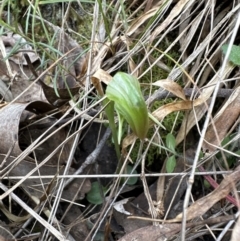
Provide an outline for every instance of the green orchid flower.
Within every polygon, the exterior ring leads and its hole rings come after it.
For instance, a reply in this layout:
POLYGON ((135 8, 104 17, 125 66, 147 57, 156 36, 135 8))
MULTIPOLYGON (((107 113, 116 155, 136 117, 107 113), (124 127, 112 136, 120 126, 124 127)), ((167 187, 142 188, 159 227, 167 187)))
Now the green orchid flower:
POLYGON ((133 76, 122 72, 118 72, 113 78, 113 79, 108 85, 106 91, 106 95, 108 99, 114 102, 114 106, 119 118, 119 123, 120 123, 119 127, 120 129, 118 139, 118 143, 121 136, 122 120, 125 119, 130 126, 133 131, 139 138, 143 140, 146 136, 149 128, 149 116, 146 104, 140 88, 140 85, 137 79, 133 76))

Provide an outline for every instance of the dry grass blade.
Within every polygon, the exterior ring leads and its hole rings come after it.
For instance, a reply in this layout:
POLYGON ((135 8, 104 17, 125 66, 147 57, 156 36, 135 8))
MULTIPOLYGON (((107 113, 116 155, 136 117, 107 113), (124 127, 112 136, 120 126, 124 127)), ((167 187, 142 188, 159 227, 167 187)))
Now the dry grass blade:
MULTIPOLYGON (((26 205, 24 201, 23 201, 17 196, 13 193, 10 194, 10 195, 13 199, 15 201, 22 207, 31 215, 37 220, 45 227, 57 238, 62 241, 67 241, 64 235, 63 235, 39 215, 27 205, 26 205)), ((0 187, 2 190, 7 191, 8 189, 4 185, 0 183, 0 187)))
POLYGON ((192 1, 188 0, 180 0, 174 7, 171 11, 168 16, 159 27, 156 28, 152 34, 150 41, 151 42, 164 30, 172 23, 173 19, 179 15, 182 11, 187 3, 192 1))
MULTIPOLYGON (((218 22, 216 26, 212 29, 199 45, 195 47, 194 51, 192 52, 181 66, 182 67, 180 68, 174 69, 172 70, 169 76, 170 79, 174 80, 179 77, 182 73, 182 72, 181 68, 182 68, 187 69, 190 64, 194 63, 194 60, 208 47, 209 43, 214 37, 222 26, 233 16, 240 7, 238 4, 235 8, 234 8, 218 22)), ((224 31, 226 33, 227 30, 232 29, 234 22, 233 20, 227 27, 224 31)), ((206 61, 204 60, 203 62, 205 63, 206 61)), ((197 63, 198 65, 200 64, 198 63, 197 63)))
MULTIPOLYGON (((230 174, 225 177, 217 188, 209 194, 198 200, 192 204, 191 205, 187 210, 187 221, 188 221, 201 216, 207 212, 215 203, 224 198, 234 189, 236 188, 235 186, 238 181, 239 183, 240 177, 240 166, 234 170, 232 174, 230 174)), ((166 221, 167 223, 182 222, 183 215, 182 213, 178 215, 177 214, 176 218, 169 220, 166 221)), ((157 219, 153 221, 162 221, 164 220, 157 219)), ((240 203, 238 203, 239 207, 240 203)), ((133 217, 131 218, 135 218, 137 217, 133 217)))
POLYGON ((167 8, 167 5, 164 6, 164 1, 162 0, 163 1, 159 1, 156 6, 153 7, 143 14, 134 20, 129 27, 126 32, 127 36, 136 35, 136 33, 139 33, 140 28, 141 30, 142 25, 146 24, 149 20, 150 19, 156 15, 158 15, 158 18, 160 18, 163 11, 164 13, 165 8, 167 8), (162 10, 162 11, 159 10, 163 9, 162 10), (160 11, 160 15, 159 13, 160 11))
MULTIPOLYGON (((201 92, 200 96, 198 98, 199 101, 200 99, 203 105, 200 108, 194 109, 189 113, 187 117, 185 117, 183 121, 180 129, 176 138, 176 142, 179 143, 184 139, 184 137, 196 123, 199 120, 203 117, 204 113, 208 110, 208 106, 206 102, 207 101, 208 101, 215 88, 215 84, 219 81, 219 75, 220 71, 218 71, 201 92)), ((226 79, 232 71, 234 67, 230 64, 228 64, 226 68, 225 67, 223 75, 226 79)))
MULTIPOLYGON (((187 220, 190 220, 200 216, 204 214, 208 210, 217 202, 222 199, 226 197, 231 190, 235 188, 236 183, 240 180, 240 167, 237 167, 232 174, 229 175, 225 177, 218 187, 212 192, 206 196, 198 200, 190 206, 187 210, 187 220)), ((173 220, 171 221, 175 222, 181 222, 182 220, 182 214, 180 214, 173 220)))
POLYGON ((203 145, 203 151, 204 151, 208 150, 210 154, 211 153, 215 151, 217 146, 220 146, 222 141, 226 136, 228 131, 235 122, 238 117, 239 117, 240 111, 239 106, 240 96, 239 87, 237 87, 233 93, 222 107, 214 118, 213 121, 208 129, 206 133, 205 139, 205 143, 203 145))
POLYGON ((0 240, 3 241, 10 241, 8 240, 16 241, 16 240, 9 230, 6 228, 5 229, 6 224, 4 222, 0 222, 0 240))
MULTIPOLYGON (((177 207, 185 195, 185 207, 188 214, 187 221, 202 215, 210 216, 208 209, 234 189, 238 188, 237 183, 240 179, 239 168, 222 180, 218 171, 224 171, 224 154, 229 156, 228 164, 230 170, 237 165, 239 131, 237 127, 239 115, 239 72, 236 66, 229 62, 225 65, 226 60, 221 48, 223 44, 228 44, 236 28, 236 15, 240 8, 240 2, 180 0, 108 1, 104 0, 92 1, 22 1, 18 4, 5 0, 0 7, 2 28, 0 39, 1 58, 0 65, 0 98, 11 103, 5 104, 1 103, 0 122, 0 173, 5 182, 8 174, 9 188, 0 193, 2 211, 12 220, 18 221, 31 215, 31 221, 19 224, 20 230, 16 235, 41 228, 40 241, 48 240, 52 234, 58 239, 68 238, 64 224, 70 230, 75 224, 74 240, 94 240, 96 235, 100 235, 102 240, 165 239, 177 237, 182 228, 182 240, 200 238, 213 236, 216 240, 220 232, 214 228, 204 229, 202 225, 197 231, 185 226, 184 213, 178 215, 182 210, 176 213, 177 207), (100 226, 111 220, 112 207, 122 191, 131 185, 123 177, 112 175, 113 179, 100 179, 106 173, 115 173, 118 161, 118 171, 124 172, 124 167, 130 159, 134 165, 132 172, 141 163, 142 183, 139 179, 137 184, 143 186, 146 199, 129 199, 128 204, 136 202, 140 213, 148 218, 147 210, 137 203, 140 200, 150 209, 153 218, 159 214, 157 208, 161 206, 164 198, 165 218, 177 217, 169 222, 181 222, 183 217, 183 225, 178 224, 164 225, 159 228, 149 227, 126 235, 126 239, 120 237, 120 232, 114 230, 103 232, 100 226), (113 76, 117 76, 121 72, 135 77, 140 84, 139 94, 143 94, 142 103, 146 100, 147 112, 166 127, 163 131, 153 124, 143 124, 137 129, 128 123, 117 123, 116 106, 122 100, 113 99, 115 106, 111 106, 112 122, 114 126, 119 124, 118 147, 119 160, 115 160, 115 152, 105 153, 105 148, 111 148, 111 140, 104 144, 110 133, 106 127, 109 123, 104 112, 110 103, 105 103, 107 87, 113 76), (91 181, 82 181, 72 180, 80 173, 94 177, 100 172, 98 180, 102 187, 99 192, 104 203, 98 216, 87 196, 86 209, 75 206, 91 188, 91 181), (202 148, 211 152, 212 160, 209 156, 202 161, 200 166, 215 176, 215 184, 222 182, 213 192, 206 196, 198 190, 207 189, 199 180, 203 177, 194 178, 199 159, 199 153, 202 148), (170 172, 175 169, 176 176, 171 179, 163 178, 158 180, 160 189, 152 193, 149 185, 156 180, 145 178, 145 174, 170 172), (6 200, 6 196, 12 196, 24 211, 20 215, 20 219, 16 219, 17 215, 6 200), (131 132, 130 126, 137 133, 146 128, 140 142, 131 132), (231 94, 218 96, 215 91, 218 87, 231 94), (109 200, 104 198, 105 187, 111 187, 109 200), (221 147, 221 141, 228 135, 230 139, 227 145, 221 147), (193 163, 188 163, 188 152, 191 148, 195 156, 190 158, 193 163), (187 176, 183 176, 190 170, 191 174, 187 191, 187 176), (190 194, 197 200, 189 206, 190 194), (23 204, 24 196, 32 205, 23 204), (40 217, 40 211, 46 214, 46 220, 40 217), (82 235, 76 234, 82 228, 86 232, 82 235), (171 164, 175 167, 165 169, 166 163, 171 164), (47 111, 41 110, 37 105, 42 105, 47 111), (218 147, 222 152, 222 156, 216 152, 218 147), (174 213, 167 217, 168 209, 174 213), (24 178, 14 180, 14 175, 24 178), (157 199, 157 207, 154 206, 155 195, 157 199), (51 12, 54 17, 44 15, 51 12), (95 216, 94 221, 86 217, 95 216), (74 220, 68 217, 74 213, 74 220), (70 222, 64 223, 65 216, 70 222), (48 11, 52 6, 54 11, 48 11), (13 172, 21 169, 20 173, 13 172), (46 107, 48 101, 50 108, 46 107), (66 192, 68 186, 70 193, 66 192)), ((131 114, 137 109, 130 92, 123 99, 133 103, 130 110, 131 114)), ((120 80, 114 87, 116 93, 126 89, 120 80)), ((231 206, 226 202, 225 212, 234 212, 231 206)), ((237 224, 233 233, 232 241, 237 238, 237 224)), ((233 44, 239 45, 239 36, 233 44)), ((144 115, 133 120, 148 118, 144 115)), ((219 209, 219 215, 223 215, 223 210, 219 209)), ((140 188, 134 188, 138 194, 140 188)), ((126 213, 133 213, 126 209, 126 213)))
POLYGON ((240 236, 240 220, 239 216, 237 221, 238 222, 236 222, 232 232, 231 240, 229 241, 238 241, 240 236))

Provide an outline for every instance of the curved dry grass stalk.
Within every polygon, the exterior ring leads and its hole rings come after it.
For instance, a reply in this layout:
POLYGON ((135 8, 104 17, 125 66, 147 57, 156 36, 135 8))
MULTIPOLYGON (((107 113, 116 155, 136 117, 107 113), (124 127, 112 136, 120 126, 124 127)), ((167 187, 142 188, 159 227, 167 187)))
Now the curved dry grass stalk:
MULTIPOLYGON (((236 88, 236 83, 226 80, 233 75, 234 66, 230 63, 223 65, 222 59, 221 46, 229 41, 236 26, 236 17, 240 7, 238 3, 227 4, 204 0, 198 1, 190 0, 170 1, 172 0, 150 1, 95 1, 93 6, 91 29, 91 37, 87 44, 89 49, 85 63, 85 70, 80 75, 83 80, 84 88, 81 93, 81 112, 76 111, 79 102, 74 105, 72 100, 71 105, 59 121, 65 118, 72 111, 77 115, 60 127, 57 131, 77 119, 88 111, 101 105, 101 101, 89 101, 89 95, 96 96, 91 86, 91 78, 100 68, 112 75, 119 70, 131 73, 143 82, 149 81, 151 87, 147 94, 152 103, 157 100, 151 95, 153 88, 152 84, 160 79, 168 79, 176 82, 172 87, 181 85, 181 88, 193 87, 192 93, 199 93, 198 97, 192 95, 188 101, 190 107, 186 108, 187 102, 181 104, 177 100, 176 107, 179 103, 179 110, 192 109, 184 118, 180 128, 176 130, 178 134, 176 140, 178 144, 184 141, 192 128, 196 127, 199 133, 200 139, 194 163, 190 181, 194 182, 194 172, 197 165, 198 155, 203 145, 205 133, 209 131, 207 127, 212 116, 213 104, 215 100, 216 86, 236 88), (204 128, 200 127, 198 122, 207 114, 204 128), (202 105, 194 107, 194 103, 201 100, 202 105), (175 60, 174 64, 171 59, 175 60), (188 73, 188 76, 183 73, 188 73)), ((73 137, 74 140, 62 175, 67 176, 82 130, 92 122, 91 118, 87 124, 83 124, 83 118, 81 123, 65 141, 59 145, 58 150, 73 137)), ((65 184, 65 179, 61 179, 58 189, 52 192, 56 197, 53 203, 48 223, 41 240, 49 238, 49 233, 54 231, 53 224, 65 184)), ((36 16, 30 15, 35 19, 40 19, 45 26, 53 28, 55 32, 59 31, 63 34, 71 6, 70 3, 62 13, 63 19, 61 23, 61 28, 57 28, 41 19, 41 15, 37 16, 39 6, 29 6, 36 16)), ((15 159, 17 164, 38 148, 41 143, 46 141, 51 135, 46 137, 45 133, 38 138, 15 159)), ((6 191, 0 198, 3 199, 9 195, 36 171, 40 170, 40 167, 47 163, 56 150, 55 150, 21 180, 6 191)), ((57 60, 38 77, 35 82, 51 71, 53 67, 64 61, 68 54, 64 54, 57 60)), ((216 114, 212 124, 230 106, 230 102, 226 102, 219 110, 214 110, 216 114)), ((159 146, 163 145, 157 131, 148 140, 149 145, 145 151, 146 155, 157 135, 159 140, 159 146)), ((191 185, 189 185, 186 196, 185 208, 187 208, 191 192, 191 185)), ((104 208, 106 217, 114 202, 109 201, 104 208)), ((224 137, 216 132, 216 139, 211 143, 219 144, 224 137)), ((120 192, 116 183, 111 198, 116 194, 115 200, 120 192)), ((163 110, 170 109, 167 105, 158 109, 161 113, 157 117, 163 116, 163 110)), ((60 52, 63 39, 60 37, 58 48, 60 52)), ((185 237, 185 227, 183 224, 182 233, 182 241, 185 237)), ((175 120, 171 131, 178 127, 175 120)), ((63 238, 57 230, 55 236, 63 238)), ((159 183, 163 186, 165 180, 161 179, 159 183)), ((101 220, 94 225, 100 227, 101 220)), ((39 215, 35 213, 34 217, 39 220, 39 215)), ((127 145, 134 144, 133 139, 127 145)), ((224 134, 229 131, 226 127, 224 134)), ((163 198, 163 192, 159 198, 163 198)), ((91 231, 96 233, 98 229, 91 231)), ((142 169, 144 176, 144 165, 142 169)), ((16 101, 18 96, 11 103, 16 101)), ((36 43, 33 38, 32 43, 36 43)), ((58 120, 53 126, 58 124, 58 120)), ((94 235, 90 238, 93 240, 94 235)))
MULTIPOLYGON (((179 1, 165 17, 165 20, 161 22, 161 16, 162 18, 169 7, 168 3, 159 10, 158 6, 151 9, 129 24, 129 30, 124 29, 125 35, 114 39, 113 45, 121 40, 127 51, 124 57, 115 65, 110 67, 108 71, 111 72, 118 69, 122 66, 126 64, 128 69, 133 70, 134 74, 141 72, 141 68, 152 53, 157 49, 159 44, 175 29, 179 29, 179 34, 166 49, 160 49, 165 53, 154 59, 156 60, 144 71, 139 76, 144 77, 170 50, 175 48, 178 43, 180 43, 181 54, 177 63, 183 63, 173 69, 169 75, 169 79, 176 80, 182 75, 182 68, 187 70, 192 78, 191 82, 195 84, 196 87, 201 88, 201 98, 208 101, 215 88, 215 84, 219 81, 219 74, 221 71, 218 66, 220 62, 220 46, 228 40, 232 33, 235 22, 234 16, 240 7, 237 5, 228 12, 229 6, 216 13, 215 10, 217 10, 211 1, 201 1, 197 3, 197 8, 194 9, 195 1, 179 1), (144 56, 140 62, 135 65, 134 71, 129 64, 130 60, 135 59, 139 53, 144 53, 144 56), (158 11, 160 12, 159 18, 154 19, 157 21, 144 28, 144 24, 158 11), (155 23, 160 21, 160 26, 153 31, 155 23), (139 34, 137 29, 142 28, 144 29, 144 34, 139 34), (162 33, 156 41, 152 44, 152 40, 157 38, 155 37, 162 33), (211 76, 214 71, 215 74, 212 78, 211 76), (132 36, 135 40, 133 45, 132 36), (195 41, 196 35, 199 36, 195 41)), ((177 139, 180 143, 192 127, 197 124, 199 120, 203 117, 204 113, 209 110, 207 102, 204 109, 202 105, 198 110, 193 110, 186 120, 188 120, 187 131, 185 121, 183 122, 182 127, 186 130, 180 130, 177 139)), ((221 79, 226 79, 232 72, 235 66, 228 65, 224 71, 221 79)), ((186 86, 189 85, 188 80, 186 80, 186 86)))

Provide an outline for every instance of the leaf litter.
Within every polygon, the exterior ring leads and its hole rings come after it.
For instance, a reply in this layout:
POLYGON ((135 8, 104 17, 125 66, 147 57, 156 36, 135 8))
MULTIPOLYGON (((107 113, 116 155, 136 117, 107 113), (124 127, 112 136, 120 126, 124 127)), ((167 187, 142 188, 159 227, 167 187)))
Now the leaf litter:
MULTIPOLYGON (((238 195, 239 169, 237 160, 232 167, 226 158, 225 153, 236 155, 238 137, 237 124, 239 116, 238 105, 239 87, 236 81, 239 77, 235 66, 229 62, 222 72, 222 57, 221 46, 229 42, 234 26, 239 4, 228 6, 223 2, 213 5, 205 1, 166 1, 145 1, 123 6, 118 1, 115 5, 116 11, 95 4, 95 13, 91 24, 93 31, 88 43, 91 48, 86 52, 73 37, 74 33, 71 29, 65 30, 36 15, 35 19, 41 23, 46 33, 50 33, 52 45, 47 48, 34 44, 19 26, 16 34, 12 29, 1 35, 0 92, 2 99, 0 115, 1 190, 1 208, 7 222, 11 221, 16 226, 28 227, 36 219, 45 228, 38 240, 47 240, 50 234, 61 240, 93 240, 96 235, 102 240, 135 240, 177 240, 182 234, 187 240, 192 238, 224 235, 219 231, 214 231, 213 224, 228 228, 223 224, 238 217, 228 213, 236 213, 236 209, 227 200, 238 206, 238 195), (129 70, 144 86, 144 76, 150 74, 150 84, 147 85, 157 91, 146 96, 146 102, 150 107, 159 100, 159 93, 165 92, 163 99, 169 95, 175 100, 152 110, 152 114, 160 121, 164 121, 171 113, 180 112, 184 113, 183 121, 171 130, 175 129, 178 154, 172 177, 161 177, 141 195, 128 199, 121 204, 121 214, 115 209, 112 213, 107 211, 114 207, 112 200, 117 198, 117 193, 125 193, 114 187, 120 179, 112 180, 78 178, 62 179, 63 175, 116 173, 117 160, 110 139, 106 142, 104 138, 109 136, 109 132, 104 125, 108 123, 102 111, 98 94, 103 95, 107 84, 116 72, 129 70), (199 170, 216 173, 209 175, 204 172, 204 178, 209 181, 213 191, 204 187, 206 194, 192 190, 192 200, 186 210, 183 209, 183 200, 189 198, 186 193, 191 169, 204 122, 216 85, 221 80, 219 93, 224 91, 229 94, 219 97, 207 129, 202 148, 205 155, 198 163, 199 170), (104 203, 90 211, 91 205, 86 202, 85 195, 91 191, 91 185, 97 181, 109 189, 114 188, 104 198, 104 192, 98 189, 104 203), (148 208, 154 205, 161 215, 165 211, 165 217, 159 215, 158 226, 150 225, 154 220, 149 217, 148 208), (221 146, 222 139, 235 132, 232 142, 231 150, 221 146), (170 69, 166 62, 172 50, 177 51, 179 55, 170 69), (154 76, 152 70, 156 66, 163 69, 165 76, 154 76), (218 208, 218 215, 214 214, 211 209, 220 202, 225 206, 218 208), (14 211, 14 206, 18 205, 25 210, 20 214, 14 211), (14 201, 12 214, 10 204, 6 199, 10 195, 14 201), (107 26, 105 13, 112 18, 111 26, 107 26), (143 219, 128 219, 130 213, 143 219), (229 174, 217 174, 226 170, 234 170, 229 174), (212 230, 212 234, 204 228, 206 224, 212 230), (47 63, 41 62, 47 55, 49 59, 47 63), (91 79, 94 84, 96 91, 91 88, 91 79), (152 198, 146 200, 146 191, 152 198), (87 206, 84 209, 78 206, 83 203, 87 206), (45 211, 42 219, 40 209, 45 211), (188 229, 181 230, 185 224, 188 229), (196 235, 195 226, 199 227, 196 235), (28 200, 25 204, 21 199, 28 200), (204 220, 199 221, 200 215, 204 220), (160 45, 161 51, 157 51, 160 45)), ((122 144, 122 159, 133 160, 129 147, 136 145, 136 138, 127 128, 122 144)), ((239 222, 236 223, 231 236, 226 236, 226 240, 236 240, 239 222)), ((161 160, 162 164, 155 172, 166 173, 166 162, 161 160)), ((151 145, 159 145, 152 136, 148 136, 145 141, 151 145)), ((23 236, 23 231, 11 229, 16 238, 23 236)), ((195 186, 199 185, 199 178, 195 175, 195 186)), ((4 27, 8 26, 7 19, 3 19, 4 27)), ((62 26, 67 23, 64 17, 62 26)))

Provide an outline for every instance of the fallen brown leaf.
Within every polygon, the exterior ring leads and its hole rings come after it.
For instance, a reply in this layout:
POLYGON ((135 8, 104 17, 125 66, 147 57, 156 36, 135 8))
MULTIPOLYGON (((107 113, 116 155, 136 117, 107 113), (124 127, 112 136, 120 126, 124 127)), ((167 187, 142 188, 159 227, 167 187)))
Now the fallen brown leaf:
POLYGON ((159 121, 163 120, 166 116, 175 111, 186 110, 192 109, 193 105, 193 101, 187 100, 185 101, 180 101, 167 104, 163 106, 162 106, 156 110, 152 113, 154 117, 156 117, 159 121))
POLYGON ((113 78, 109 73, 102 69, 98 69, 94 74, 93 77, 93 79, 97 79, 97 80, 102 82, 106 84, 107 86, 112 79, 113 78))
POLYGON ((71 98, 79 92, 80 87, 78 87, 78 86, 67 89, 68 88, 59 89, 55 90, 54 88, 47 85, 42 81, 39 81, 40 85, 41 85, 45 96, 49 103, 58 107, 70 100, 71 98))
POLYGON ((175 95, 180 98, 184 100, 186 100, 186 97, 183 89, 180 85, 173 81, 169 79, 162 79, 164 80, 159 80, 153 83, 152 84, 152 85, 161 87, 167 90, 175 95))
MULTIPOLYGON (((51 182, 51 178, 44 180, 45 185, 42 185, 41 175, 51 175, 62 174, 64 169, 63 167, 68 157, 70 149, 72 144, 72 140, 66 143, 62 149, 57 149, 59 145, 64 142, 67 137, 67 133, 63 129, 56 132, 53 136, 49 137, 57 127, 53 127, 45 136, 43 134, 45 130, 35 129, 28 130, 28 128, 19 131, 19 126, 26 122, 27 123, 34 114, 39 116, 55 108, 44 102, 38 101, 27 104, 17 103, 9 104, 0 110, 0 144, 0 169, 1 177, 7 175, 11 177, 18 176, 25 176, 35 169, 36 171, 32 174, 39 176, 39 179, 27 179, 23 178, 19 181, 17 178, 14 182, 22 183, 28 193, 34 196, 41 197, 46 191, 49 182, 51 182), (40 141, 45 138, 44 142, 36 148, 34 146, 26 152, 26 149, 34 142, 40 141), (47 157, 50 157, 47 163, 41 166, 47 157), (21 155, 27 155, 22 160, 21 159, 21 155), (24 148, 20 145, 26 145, 24 148), (19 133, 22 135, 19 138, 19 133), (39 139, 40 135, 43 138, 39 139)), ((84 182, 80 179, 77 179, 70 184, 67 190, 63 194, 63 198, 72 199, 75 195, 79 186, 84 182)), ((83 189, 85 193, 89 191, 91 187, 89 180, 84 183, 83 189)), ((80 191, 77 198, 83 198, 84 194, 80 191)), ((73 174, 75 170, 70 168, 69 174, 73 174)), ((54 182, 54 186, 58 183, 54 182)))
POLYGON ((213 152, 216 150, 217 146, 220 146, 222 140, 225 138, 228 131, 236 121, 239 116, 240 112, 240 107, 239 109, 240 101, 240 87, 237 87, 220 110, 216 115, 213 120, 211 124, 208 128, 205 137, 205 141, 203 144, 202 148, 204 152, 208 149, 208 152, 213 152))

